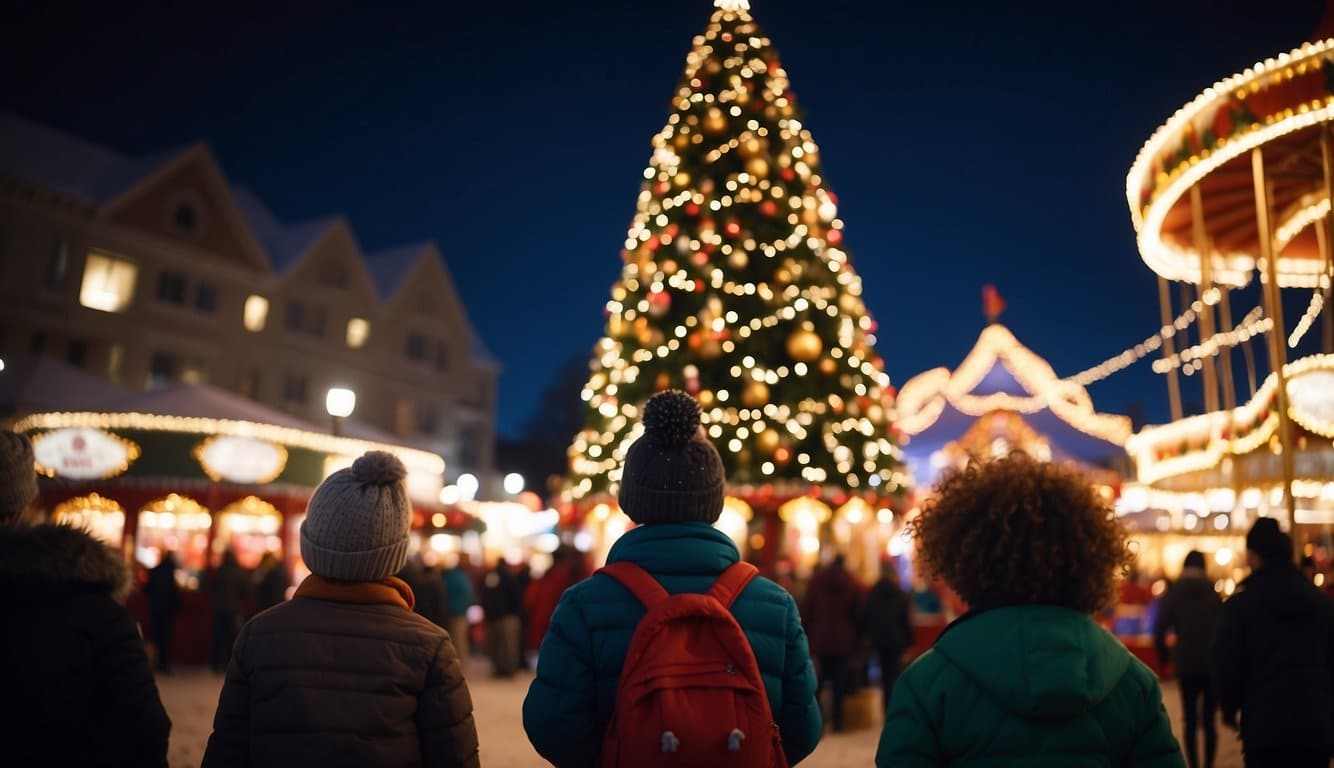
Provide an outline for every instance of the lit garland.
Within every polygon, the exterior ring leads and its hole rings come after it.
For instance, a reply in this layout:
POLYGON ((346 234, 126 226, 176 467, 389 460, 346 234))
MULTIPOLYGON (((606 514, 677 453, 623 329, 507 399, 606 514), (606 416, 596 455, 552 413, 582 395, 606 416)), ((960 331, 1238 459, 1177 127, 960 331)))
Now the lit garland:
POLYGON ((992 324, 985 329, 966 358, 953 373, 943 368, 934 369, 914 377, 903 386, 897 402, 899 427, 908 435, 917 435, 935 423, 947 405, 969 416, 981 416, 997 410, 1005 410, 1023 414, 1048 409, 1081 432, 1122 446, 1132 430, 1129 419, 1123 416, 1097 413, 1086 390, 1074 381, 1057 377, 1048 362, 1018 342, 1008 329, 999 324, 992 324), (1021 397, 1003 393, 975 395, 971 393, 998 362, 1030 395, 1021 397))
MULTIPOLYGON (((1249 402, 1230 411, 1217 411, 1186 418, 1164 425, 1145 428, 1126 441, 1126 449, 1136 463, 1138 477, 1142 483, 1151 484, 1166 478, 1213 468, 1226 456, 1246 454, 1265 446, 1277 432, 1280 417, 1271 406, 1277 391, 1277 377, 1271 372, 1249 402), (1181 446, 1198 446, 1192 450, 1177 454, 1181 446)), ((1293 384, 1302 377, 1334 370, 1334 355, 1316 355, 1288 364, 1284 370, 1289 382, 1289 394, 1294 391, 1293 384)), ((1305 428, 1317 434, 1334 433, 1334 424, 1322 424, 1304 416, 1298 409, 1290 408, 1290 415, 1305 428)))
POLYGON ((1328 275, 1321 275, 1321 285, 1313 291, 1307 309, 1288 338, 1288 348, 1295 348, 1310 329, 1324 308, 1324 294, 1328 292, 1330 287, 1330 279, 1328 275))
POLYGON ((696 38, 666 126, 653 139, 653 152, 624 245, 624 267, 606 305, 607 333, 596 345, 582 398, 588 406, 588 426, 572 441, 566 498, 576 501, 597 493, 615 493, 627 447, 640 435, 639 406, 648 395, 669 385, 688 390, 700 400, 707 432, 723 454, 732 485, 808 486, 813 483, 896 494, 909 480, 899 469, 903 454, 892 438, 893 396, 875 346, 875 326, 861 298, 862 284, 841 247, 843 222, 819 172, 819 148, 798 117, 787 76, 771 46, 750 17, 746 0, 715 0, 716 10, 704 34, 696 38))
POLYGON ((1155 373, 1164 374, 1179 367, 1188 376, 1201 369, 1203 359, 1216 355, 1221 349, 1233 347, 1272 330, 1273 324, 1272 319, 1263 317, 1263 309, 1259 305, 1250 311, 1232 331, 1217 333, 1200 343, 1184 349, 1172 356, 1153 361, 1153 369, 1155 373))
MULTIPOLYGON (((1292 107, 1268 115, 1231 136, 1219 139, 1214 147, 1193 153, 1185 162, 1155 175, 1155 165, 1175 142, 1194 130, 1195 122, 1207 123, 1212 113, 1227 106, 1234 93, 1253 93, 1292 78, 1295 72, 1318 74, 1334 44, 1334 39, 1304 44, 1295 50, 1258 63, 1243 72, 1215 83, 1178 111, 1148 139, 1135 160, 1126 180, 1126 193, 1142 256, 1153 271, 1169 279, 1199 282, 1199 260, 1206 256, 1164 241, 1161 231, 1166 217, 1183 195, 1212 171, 1252 149, 1299 130, 1334 119, 1334 95, 1296 103, 1292 107), (1150 188, 1153 194, 1145 205, 1142 195, 1150 188)), ((1226 252, 1209 256, 1217 263, 1212 270, 1215 282, 1237 286, 1246 285, 1255 266, 1255 255, 1244 252, 1226 252)), ((1316 260, 1279 258, 1279 286, 1284 287, 1314 287, 1322 266, 1316 260)))

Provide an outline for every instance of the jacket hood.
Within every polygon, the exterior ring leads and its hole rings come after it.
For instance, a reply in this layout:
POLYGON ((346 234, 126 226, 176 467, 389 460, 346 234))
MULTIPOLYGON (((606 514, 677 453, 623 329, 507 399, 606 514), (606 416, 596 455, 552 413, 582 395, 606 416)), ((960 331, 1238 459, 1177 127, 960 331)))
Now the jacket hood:
POLYGON ((1089 711, 1108 695, 1128 669, 1131 655, 1117 640, 1085 614, 1057 606, 1019 605, 969 613, 949 627, 935 643, 934 650, 963 672, 1001 708, 1025 719, 1065 719, 1089 711))
POLYGON ((26 528, 0 526, 0 581, 15 583, 23 587, 91 589, 119 601, 129 594, 133 584, 130 568, 117 552, 82 529, 64 525, 43 524, 26 528))
POLYGON ((698 522, 680 523, 655 523, 636 527, 617 540, 608 553, 607 562, 632 561, 654 574, 691 574, 720 572, 740 559, 739 551, 729 537, 708 523, 698 522))
POLYGON ((1241 591, 1256 594, 1258 604, 1277 621, 1285 623, 1305 618, 1317 610, 1324 598, 1314 586, 1310 584, 1296 567, 1290 563, 1285 561, 1264 565, 1239 585, 1241 591))

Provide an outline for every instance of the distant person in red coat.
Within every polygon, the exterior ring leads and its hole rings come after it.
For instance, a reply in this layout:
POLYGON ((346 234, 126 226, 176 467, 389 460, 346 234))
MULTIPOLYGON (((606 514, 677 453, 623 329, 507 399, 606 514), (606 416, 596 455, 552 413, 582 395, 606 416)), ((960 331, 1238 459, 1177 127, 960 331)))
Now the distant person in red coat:
POLYGON ((553 554, 553 564, 541 577, 530 582, 524 593, 524 603, 529 616, 528 634, 525 640, 525 647, 534 649, 539 648, 550 624, 552 614, 564 591, 589 576, 578 551, 562 545, 553 554))

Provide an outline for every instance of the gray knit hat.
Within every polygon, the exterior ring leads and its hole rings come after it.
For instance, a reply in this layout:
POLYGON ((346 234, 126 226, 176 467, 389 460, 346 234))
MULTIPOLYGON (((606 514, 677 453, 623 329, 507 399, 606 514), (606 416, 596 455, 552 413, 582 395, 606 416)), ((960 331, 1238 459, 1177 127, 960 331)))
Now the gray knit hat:
POLYGON ((700 406, 689 394, 678 390, 668 390, 655 395, 648 400, 643 409, 644 434, 628 448, 618 500, 621 508, 634 522, 642 524, 668 522, 716 522, 723 508, 725 471, 720 456, 701 430, 700 406))
POLYGON ((0 523, 13 522, 32 504, 38 493, 37 478, 32 444, 27 436, 7 431, 0 431, 0 523))
POLYGON ((374 581, 388 577, 401 570, 407 558, 411 512, 404 483, 407 472, 400 459, 387 452, 371 451, 358 458, 351 467, 337 471, 324 480, 311 497, 300 533, 301 554, 310 572, 326 578, 344 581, 374 581))

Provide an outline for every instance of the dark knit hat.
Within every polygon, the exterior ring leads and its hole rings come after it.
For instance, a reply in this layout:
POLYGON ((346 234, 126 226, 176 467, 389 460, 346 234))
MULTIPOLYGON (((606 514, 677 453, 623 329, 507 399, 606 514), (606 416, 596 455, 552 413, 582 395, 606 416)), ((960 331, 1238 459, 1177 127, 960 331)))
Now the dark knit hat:
POLYGON ((1290 538, 1282 532, 1276 519, 1268 517, 1260 517, 1253 525, 1246 537, 1246 548, 1265 561, 1276 561, 1292 559, 1292 543, 1290 538))
POLYGON ((1184 568, 1195 568, 1204 569, 1206 565, 1205 557, 1203 553, 1197 550, 1192 550, 1185 557, 1183 565, 1184 568))
POLYGON ((0 431, 0 523, 15 521, 30 506, 37 495, 38 489, 34 455, 31 442, 27 436, 8 431, 0 431))
POLYGON ((303 560, 312 573, 331 579, 347 581, 377 581, 399 572, 407 559, 411 511, 404 482, 407 472, 400 459, 387 452, 371 451, 358 458, 350 467, 335 472, 323 481, 311 497, 300 533, 300 547, 303 560))
POLYGON ((715 522, 722 512, 724 495, 724 470, 720 455, 702 432, 700 405, 689 395, 679 390, 668 390, 655 395, 648 400, 643 409, 644 434, 628 448, 618 497, 621 510, 638 524, 674 522, 715 522))

